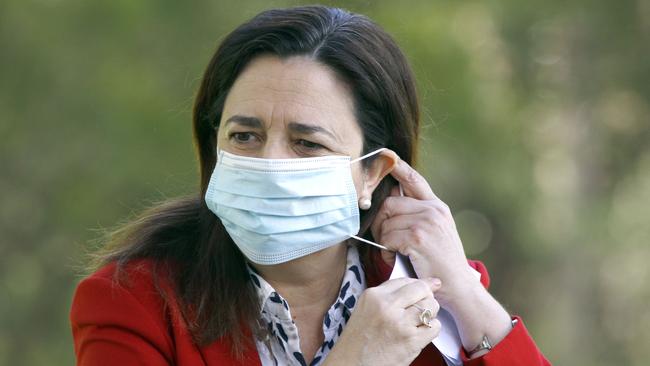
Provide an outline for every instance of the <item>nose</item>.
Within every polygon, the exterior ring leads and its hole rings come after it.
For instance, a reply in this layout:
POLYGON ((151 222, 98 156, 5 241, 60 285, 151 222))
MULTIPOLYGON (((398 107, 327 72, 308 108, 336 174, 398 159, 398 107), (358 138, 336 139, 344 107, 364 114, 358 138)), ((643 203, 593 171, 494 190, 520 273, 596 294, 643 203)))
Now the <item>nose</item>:
POLYGON ((297 158, 295 152, 291 149, 290 142, 285 138, 269 138, 264 145, 260 152, 260 158, 271 159, 284 159, 297 158))

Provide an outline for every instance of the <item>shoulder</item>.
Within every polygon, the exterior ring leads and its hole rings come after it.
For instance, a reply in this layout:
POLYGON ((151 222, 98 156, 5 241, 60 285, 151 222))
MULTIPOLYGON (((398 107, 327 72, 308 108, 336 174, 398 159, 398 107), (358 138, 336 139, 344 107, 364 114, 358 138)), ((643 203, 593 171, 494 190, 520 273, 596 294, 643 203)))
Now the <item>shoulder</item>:
MULTIPOLYGON (((82 279, 76 287, 71 310, 72 315, 83 315, 86 310, 104 310, 108 313, 116 311, 114 307, 125 303, 132 302, 139 307, 145 307, 151 310, 161 305, 163 299, 155 284, 154 272, 163 266, 151 259, 141 259, 132 261, 120 268, 113 262, 106 264, 93 273, 82 279)), ((170 289, 169 284, 164 275, 158 271, 159 286, 163 289, 170 289)))
POLYGON ((156 261, 151 259, 140 259, 126 264, 118 274, 118 265, 114 262, 106 265, 81 280, 77 286, 73 298, 70 313, 70 318, 76 354, 79 354, 85 346, 91 344, 99 339, 105 342, 122 343, 145 342, 160 351, 172 349, 172 342, 169 331, 169 303, 159 290, 167 291, 173 303, 173 295, 164 271, 159 270, 168 266, 158 266, 156 261), (157 286, 153 273, 157 268, 160 280, 157 286))

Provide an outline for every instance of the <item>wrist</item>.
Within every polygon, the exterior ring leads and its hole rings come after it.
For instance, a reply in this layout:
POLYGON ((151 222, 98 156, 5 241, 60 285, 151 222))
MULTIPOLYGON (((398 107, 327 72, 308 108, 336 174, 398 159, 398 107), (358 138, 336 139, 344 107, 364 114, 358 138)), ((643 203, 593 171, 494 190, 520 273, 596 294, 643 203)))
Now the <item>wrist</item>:
MULTIPOLYGON (((487 334, 485 334, 480 342, 477 346, 470 350, 466 350, 467 355, 471 359, 476 358, 482 356, 492 350, 495 345, 489 338, 487 334)), ((517 319, 511 319, 511 327, 510 332, 515 327, 518 321, 517 319)))
POLYGON ((457 312, 462 312, 462 307, 471 307, 471 304, 475 304, 482 296, 489 295, 475 274, 468 271, 465 271, 444 282, 441 289, 436 292, 436 298, 444 308, 453 314, 457 312))
MULTIPOLYGON (((479 281, 469 281, 460 286, 456 286, 452 296, 449 298, 446 309, 450 312, 458 328, 463 346, 466 350, 474 350, 482 341, 484 336, 488 337, 490 345, 494 346, 498 343, 509 333, 512 328, 510 315, 503 308, 489 293, 482 285, 479 281)), ((486 352, 486 350, 480 350, 472 356, 477 357, 486 352)))

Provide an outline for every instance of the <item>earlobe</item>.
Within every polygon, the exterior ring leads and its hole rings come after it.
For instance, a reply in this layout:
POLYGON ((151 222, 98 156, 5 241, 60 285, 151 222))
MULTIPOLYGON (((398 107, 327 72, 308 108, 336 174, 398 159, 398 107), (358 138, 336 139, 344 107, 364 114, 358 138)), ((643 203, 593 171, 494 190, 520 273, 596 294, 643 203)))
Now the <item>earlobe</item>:
POLYGON ((363 198, 360 198, 358 204, 360 209, 365 210, 371 209, 370 208, 372 203, 370 198, 365 197, 361 197, 363 198))

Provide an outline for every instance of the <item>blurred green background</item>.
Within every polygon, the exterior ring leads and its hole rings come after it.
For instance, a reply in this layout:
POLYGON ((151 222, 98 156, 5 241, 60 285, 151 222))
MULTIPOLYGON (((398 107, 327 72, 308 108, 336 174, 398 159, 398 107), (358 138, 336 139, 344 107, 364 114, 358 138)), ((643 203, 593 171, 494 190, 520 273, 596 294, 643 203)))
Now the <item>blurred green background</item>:
MULTIPOLYGON (((513 313, 521 314, 541 349, 555 365, 646 365, 650 356, 650 163, 650 1, 497 1, 343 1, 325 2, 370 16, 394 36, 408 56, 417 75, 425 123, 419 167, 438 195, 452 207, 468 256, 485 261, 492 273, 494 294, 513 313)), ((102 229, 112 227, 154 202, 197 190, 197 162, 191 140, 191 105, 203 70, 220 39, 234 27, 263 9, 301 4, 297 1, 161 1, 3 0, 0 9, 0 365, 68 365, 75 362, 67 315, 85 252, 102 229)))

